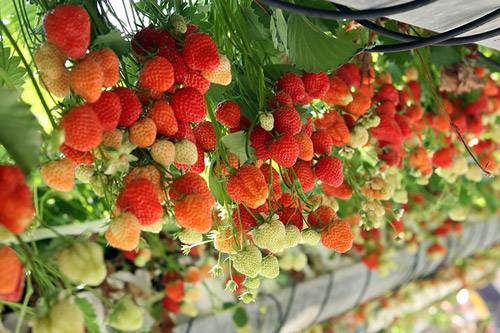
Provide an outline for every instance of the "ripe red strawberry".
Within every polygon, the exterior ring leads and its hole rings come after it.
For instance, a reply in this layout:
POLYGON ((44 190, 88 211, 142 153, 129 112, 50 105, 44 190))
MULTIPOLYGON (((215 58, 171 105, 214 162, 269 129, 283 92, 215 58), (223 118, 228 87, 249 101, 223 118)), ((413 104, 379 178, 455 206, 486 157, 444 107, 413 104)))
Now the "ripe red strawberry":
POLYGON ((162 301, 162 307, 168 312, 172 312, 170 313, 176 314, 180 312, 180 303, 175 301, 168 297, 164 297, 162 301))
POLYGON ((103 48, 90 53, 87 58, 91 59, 98 63, 102 70, 103 74, 103 87, 110 87, 114 86, 118 83, 119 79, 119 60, 115 53, 111 49, 107 48, 103 48))
POLYGON ((357 118, 363 115, 367 112, 371 105, 371 100, 369 97, 362 93, 356 92, 353 97, 353 101, 346 106, 346 111, 357 118))
POLYGON ((12 165, 0 165, 0 225, 2 225, 15 234, 19 234, 31 223, 34 213, 32 194, 25 182, 24 175, 19 167, 12 165))
POLYGON ((183 84, 185 87, 190 87, 194 88, 200 92, 201 94, 205 94, 208 90, 210 87, 210 82, 197 72, 190 70, 186 75, 184 79, 183 84))
POLYGON ((268 132, 263 129, 259 126, 256 126, 253 130, 250 135, 250 143, 251 147, 255 149, 255 154, 258 159, 265 160, 269 159, 271 157, 269 147, 273 139, 272 135, 268 132))
POLYGON ((139 55, 153 54, 162 48, 169 48, 174 49, 176 42, 175 40, 167 31, 155 28, 146 27, 137 32, 132 39, 131 44, 133 51, 139 55))
POLYGON ((280 179, 281 179, 280 175, 273 167, 268 164, 263 164, 260 168, 260 169, 264 176, 266 183, 271 185, 271 189, 270 198, 273 200, 278 200, 282 197, 282 192, 280 184, 280 179))
POLYGON ((67 158, 61 160, 51 161, 47 163, 42 166, 40 172, 42 179, 46 185, 58 191, 63 192, 69 192, 73 188, 74 184, 75 173, 76 163, 67 158))
POLYGON ((174 138, 179 140, 186 139, 194 143, 195 143, 196 140, 192 129, 189 123, 180 121, 178 123, 178 130, 176 134, 175 133, 174 138))
POLYGON ((337 187, 334 187, 325 183, 322 184, 323 192, 325 195, 345 200, 350 199, 352 196, 352 190, 349 186, 349 185, 344 182, 344 183, 337 187))
POLYGON ((216 137, 214 128, 211 122, 205 121, 200 123, 193 128, 193 132, 197 142, 201 147, 205 151, 210 151, 216 148, 216 137))
POLYGON ((287 133, 293 135, 299 133, 302 127, 302 123, 301 120, 300 115, 295 108, 291 107, 282 107, 273 113, 274 119, 274 129, 280 133, 287 133))
POLYGON ((333 140, 328 131, 326 130, 321 130, 321 129, 312 133, 311 140, 313 144, 314 152, 314 153, 322 155, 328 155, 331 153, 333 144, 333 140))
POLYGON ((250 213, 244 205, 240 204, 237 209, 233 209, 232 218, 237 230, 241 235, 241 228, 246 233, 258 224, 255 218, 255 213, 250 213))
POLYGON ((225 126, 231 129, 239 126, 240 122, 240 106, 236 102, 232 101, 225 101, 218 104, 216 109, 215 116, 218 121, 225 126))
POLYGON ((193 70, 204 70, 213 71, 219 66, 220 60, 217 47, 213 40, 208 34, 199 32, 201 33, 192 33, 185 38, 182 53, 184 60, 189 68, 193 70))
POLYGON ((174 212, 177 223, 182 227, 193 230, 200 233, 206 233, 212 228, 211 202, 207 201, 204 196, 197 194, 189 194, 174 204, 174 212))
POLYGON ((257 167, 250 165, 243 165, 236 173, 230 177, 227 186, 227 192, 232 199, 237 203, 241 203, 251 208, 257 208, 263 204, 264 204, 269 194, 266 182, 263 174, 257 167))
POLYGON ((167 59, 171 64, 173 68, 174 72, 174 82, 177 84, 181 84, 183 83, 188 72, 188 69, 180 53, 175 50, 174 48, 164 47, 158 51, 158 55, 167 59))
POLYGON ((344 253, 350 250, 352 246, 354 239, 354 234, 351 229, 349 221, 344 219, 334 221, 327 226, 322 232, 321 237, 321 241, 324 246, 330 249, 332 249, 339 253, 344 253))
POLYGON ((358 88, 360 86, 361 82, 361 72, 358 66, 354 64, 350 63, 346 63, 340 67, 336 70, 336 75, 350 87, 354 87, 358 88))
POLYGON ((287 225, 292 224, 296 226, 299 230, 303 230, 304 223, 303 218, 301 212, 298 208, 294 207, 284 207, 277 212, 279 217, 279 219, 283 224, 287 225))
POLYGON ((302 132, 308 136, 309 137, 311 137, 313 130, 313 122, 312 117, 309 117, 306 121, 306 122, 302 127, 302 132))
POLYGON ((174 200, 180 200, 184 196, 190 194, 199 194, 203 196, 206 201, 210 201, 213 205, 214 201, 205 179, 198 174, 193 172, 187 172, 172 182, 169 192, 170 198, 174 200))
POLYGON ((292 167, 293 172, 290 169, 289 175, 290 179, 294 180, 294 173, 299 180, 304 192, 309 192, 314 188, 315 180, 313 170, 311 166, 310 162, 301 161, 297 161, 293 168, 292 167))
POLYGON ((191 171, 195 172, 196 173, 202 173, 205 169, 205 157, 203 148, 198 144, 196 144, 197 151, 198 155, 196 163, 191 166, 191 171))
POLYGON ((122 111, 121 111, 119 123, 120 126, 127 127, 131 126, 139 117, 142 111, 142 106, 134 90, 129 88, 121 87, 116 88, 112 91, 119 96, 120 102, 122 111))
POLYGON ((376 127, 370 129, 371 135, 380 141, 396 144, 400 144, 402 141, 402 135, 401 130, 399 126, 393 117, 385 116, 380 116, 380 124, 376 127))
POLYGON ((323 228, 334 222, 336 215, 334 209, 329 206, 325 205, 321 205, 315 210, 310 213, 307 218, 307 221, 310 227, 317 228, 323 228))
POLYGON ((297 160, 299 153, 299 146, 292 135, 288 133, 285 133, 278 138, 273 141, 269 147, 270 157, 277 163, 281 166, 285 168, 289 168, 293 166, 297 160))
POLYGON ((303 73, 302 79, 305 89, 306 93, 312 98, 322 98, 330 88, 330 84, 328 76, 324 71, 319 73, 303 73))
POLYGON ((396 114, 394 118, 399 127, 401 131, 402 139, 405 140, 411 137, 412 134, 411 129, 411 120, 405 116, 400 114, 396 114))
POLYGON ((383 117, 394 117, 396 113, 396 108, 394 104, 390 102, 384 102, 376 108, 375 112, 376 112, 378 116, 383 117))
POLYGON ((276 83, 276 91, 283 91, 289 95, 294 103, 298 103, 304 98, 306 94, 304 84, 301 78, 297 74, 293 73, 285 73, 276 83))
POLYGON ((7 246, 0 246, 0 301, 17 302, 21 299, 24 283, 24 268, 15 251, 7 246))
POLYGON ((155 141, 157 133, 156 125, 152 119, 148 118, 144 118, 134 123, 129 129, 129 138, 130 142, 140 148, 150 147, 155 141))
POLYGON ((353 99, 349 88, 347 84, 337 76, 332 76, 329 80, 329 89, 322 98, 323 101, 327 103, 342 106, 347 106, 353 99))
POLYGON ((421 93, 421 89, 420 85, 418 81, 409 81, 408 83, 407 81, 407 86, 409 89, 410 93, 410 97, 411 97, 413 101, 418 102, 420 101, 421 93))
POLYGON ((76 106, 70 109, 62 118, 60 124, 61 128, 63 128, 65 137, 65 144, 72 148, 83 152, 88 151, 100 144, 102 140, 102 133, 103 131, 98 118, 91 106, 87 105, 82 105, 80 106, 76 106))
POLYGON ((343 175, 342 164, 341 160, 335 157, 331 156, 326 156, 319 159, 314 169, 316 177, 323 182, 332 186, 337 187, 341 185, 343 181, 343 175))
POLYGON ((403 155, 403 150, 402 150, 400 145, 383 142, 384 143, 379 143, 379 147, 384 148, 378 156, 379 159, 386 162, 389 166, 399 166, 401 162, 403 155))
POLYGON ((413 122, 421 119, 424 113, 424 110, 420 104, 415 104, 407 108, 404 114, 407 117, 413 122))
POLYGON ((378 268, 379 264, 379 255, 376 253, 370 253, 372 254, 368 254, 362 257, 361 260, 366 267, 370 270, 375 270, 378 268))
POLYGON ((117 127, 120 118, 121 112, 121 105, 119 96, 113 92, 109 91, 104 91, 99 99, 94 103, 90 104, 90 105, 96 114, 103 130, 108 131, 113 129, 117 127))
POLYGON ((437 150, 433 155, 432 160, 432 164, 437 167, 446 168, 448 168, 453 162, 453 157, 455 154, 455 149, 452 147, 445 147, 437 150))
POLYGON ((87 102, 92 103, 96 102, 100 97, 103 85, 103 72, 101 66, 94 60, 90 58, 85 58, 73 67, 70 73, 70 85, 72 90, 86 100, 87 102))
POLYGON ((93 158, 91 153, 87 151, 88 152, 82 152, 74 149, 70 147, 63 143, 59 148, 60 152, 65 155, 68 159, 72 160, 75 164, 80 165, 92 165, 93 161, 93 158))
POLYGON ((57 47, 68 57, 74 59, 78 59, 84 56, 90 41, 90 19, 88 14, 82 6, 65 4, 66 5, 59 5, 45 16, 43 24, 46 35, 49 42, 57 47))
POLYGON ((153 120, 157 128, 157 132, 162 135, 171 136, 175 135, 178 131, 178 124, 174 114, 174 112, 169 103, 164 100, 158 100, 148 109, 147 116, 153 120))
POLYGON ((205 101, 204 96, 200 92, 193 88, 189 87, 186 87, 175 91, 172 95, 170 100, 170 104, 173 110, 178 121, 191 122, 199 122, 205 119, 207 113, 205 101))
POLYGON ((376 94, 375 93, 374 100, 382 102, 387 101, 393 103, 396 107, 399 103, 399 94, 397 89, 391 84, 385 84, 380 87, 380 88, 376 94))
POLYGON ((268 100, 268 107, 271 109, 276 109, 282 107, 293 107, 293 101, 289 94, 286 92, 282 90, 283 91, 279 91, 268 100))
POLYGON ((299 154, 298 158, 305 161, 310 161, 313 157, 314 152, 313 143, 310 137, 303 131, 301 131, 301 132, 294 136, 294 138, 297 143, 299 147, 299 154))
POLYGON ((131 213, 135 215, 141 225, 150 225, 155 223, 163 216, 163 210, 158 197, 158 193, 153 183, 144 178, 140 178, 133 181, 126 185, 118 196, 116 203, 117 208, 123 211, 131 213))
POLYGON ((165 57, 156 56, 147 61, 144 65, 139 74, 138 82, 141 87, 151 90, 154 93, 161 93, 166 91, 171 88, 174 83, 174 70, 172 65, 165 57))
POLYGON ((165 295, 171 299, 177 302, 181 302, 183 298, 185 293, 184 290, 184 282, 180 279, 175 280, 175 281, 168 283, 166 287, 165 288, 165 295))

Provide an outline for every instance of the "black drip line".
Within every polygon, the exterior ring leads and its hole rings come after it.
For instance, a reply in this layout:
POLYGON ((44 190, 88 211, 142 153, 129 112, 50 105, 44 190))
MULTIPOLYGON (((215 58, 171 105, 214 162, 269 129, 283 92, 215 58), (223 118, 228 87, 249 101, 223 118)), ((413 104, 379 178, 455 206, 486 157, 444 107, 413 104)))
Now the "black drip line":
POLYGON ((372 271, 369 269, 367 269, 367 272, 364 284, 362 288, 361 292, 355 302, 351 308, 354 308, 358 306, 362 301, 368 289, 371 279, 372 275, 372 271))
POLYGON ((322 301, 319 309, 318 312, 309 326, 315 325, 320 318, 320 317, 326 305, 331 293, 333 285, 334 277, 334 273, 330 273, 328 276, 328 282, 324 297, 322 301))
MULTIPOLYGON (((283 317, 283 310, 280 303, 276 297, 274 295, 270 294, 263 294, 263 296, 269 297, 273 302, 274 304, 275 302, 276 309, 278 313, 278 317, 280 321, 280 323, 283 317)), ((279 326, 278 329, 280 328, 279 326)))
POLYGON ((275 331, 275 333, 279 333, 281 330, 284 324, 285 324, 289 314, 292 306, 294 304, 293 300, 294 301, 296 289, 296 285, 294 282, 291 287, 290 295, 287 303, 287 307, 285 312, 280 321, 278 326, 275 331))

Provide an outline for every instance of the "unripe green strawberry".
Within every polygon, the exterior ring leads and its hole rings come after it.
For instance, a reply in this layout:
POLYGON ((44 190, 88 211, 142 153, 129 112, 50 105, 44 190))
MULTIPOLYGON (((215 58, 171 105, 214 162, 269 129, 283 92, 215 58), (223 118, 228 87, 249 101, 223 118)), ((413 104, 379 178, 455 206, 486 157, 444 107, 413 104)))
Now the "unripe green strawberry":
POLYGON ((467 217, 467 212, 465 208, 461 206, 457 206, 453 208, 448 212, 448 214, 449 218, 455 221, 464 221, 467 217))
POLYGON ((183 302, 181 305, 180 309, 180 313, 190 317, 195 317, 197 316, 199 312, 198 309, 195 304, 186 302, 183 302))
POLYGON ((244 282, 245 287, 249 288, 247 289, 252 289, 254 290, 259 289, 260 285, 260 280, 257 276, 257 278, 246 278, 244 282))
MULTIPOLYGON (((239 296, 239 300, 244 304, 248 304, 255 301, 256 296, 256 292, 252 291, 247 291, 239 296)), ((240 333, 239 330, 238 333, 240 333)))
POLYGON ((235 270, 242 274, 252 278, 256 277, 260 273, 261 269, 262 261, 262 255, 260 251, 255 245, 250 245, 245 248, 232 257, 233 259, 233 266, 235 270))
POLYGON ((194 230, 185 228, 186 229, 183 229, 177 233, 177 237, 178 237, 180 242, 184 244, 188 244, 188 245, 200 243, 202 240, 202 234, 195 231, 194 230))
POLYGON ((198 154, 196 145, 192 142, 186 139, 180 141, 175 144, 175 163, 182 164, 191 165, 195 164, 198 158, 198 154))
POLYGON ((160 139, 153 144, 151 148, 151 155, 153 159, 160 164, 166 167, 170 166, 174 162, 175 158, 175 145, 171 141, 164 139, 160 139))
POLYGON ((84 284, 92 286, 98 286, 105 278, 107 273, 104 261, 104 256, 102 247, 93 242, 77 242, 71 246, 62 250, 56 255, 56 259, 59 270, 69 278, 73 283, 84 284))
POLYGON ((259 116, 259 121, 262 128, 267 131, 271 131, 274 127, 274 116, 270 113, 264 113, 259 116))
POLYGON ((298 245, 302 240, 302 238, 300 230, 293 224, 288 224, 285 228, 286 233, 285 236, 285 247, 288 248, 294 247, 298 245))
POLYGON ((393 199, 396 203, 405 204, 408 202, 408 194, 406 190, 402 189, 395 191, 392 197, 393 199))
POLYGON ((109 316, 108 315, 107 321, 108 325, 116 329, 123 331, 135 331, 141 328, 144 322, 144 315, 140 307, 135 304, 131 297, 123 297, 114 308, 109 316))
POLYGON ((367 129, 371 128, 376 127, 380 124, 380 117, 376 115, 371 115, 370 117, 366 118, 364 118, 359 125, 367 129))
POLYGON ((357 126, 351 131, 347 145, 353 148, 360 148, 364 146, 368 141, 369 140, 369 136, 368 132, 365 128, 360 126, 357 126))
POLYGON ((152 251, 148 248, 143 248, 139 250, 139 254, 135 257, 134 262, 134 264, 138 267, 143 267, 148 263, 152 256, 152 251))
POLYGON ((90 182, 91 179, 95 172, 93 166, 85 165, 81 165, 76 168, 75 173, 76 179, 77 179, 81 182, 86 184, 90 182))
POLYGON ((307 229, 302 231, 302 239, 303 243, 309 245, 314 246, 318 244, 320 240, 321 236, 321 234, 316 231, 312 229, 307 229))
POLYGON ((53 306, 45 317, 36 319, 33 325, 32 330, 33 333, 82 333, 85 331, 84 320, 84 316, 78 305, 76 305, 71 299, 66 299, 60 301, 53 306))
POLYGON ((166 222, 166 219, 163 218, 158 221, 159 222, 153 223, 155 224, 141 226, 141 231, 149 232, 152 233, 156 234, 160 233, 162 229, 166 222))
POLYGON ((169 20, 169 22, 177 33, 183 34, 186 32, 187 28, 187 24, 183 16, 180 15, 176 13, 172 14, 169 20))
POLYGON ((296 271, 302 271, 305 267, 307 263, 307 256, 302 252, 297 252, 294 257, 293 260, 292 269, 296 271))
POLYGON ((34 60, 37 67, 40 72, 43 72, 46 77, 52 80, 59 80, 64 75, 66 70, 65 65, 66 58, 59 50, 59 49, 50 43, 46 42, 37 49, 34 54, 34 60))
POLYGON ((107 177, 97 175, 93 175, 90 179, 89 184, 93 190, 96 195, 100 197, 104 196, 105 186, 107 183, 107 177))
POLYGON ((285 253, 280 256, 279 263, 280 268, 284 270, 290 270, 293 268, 294 258, 294 253, 291 251, 286 251, 285 253))
POLYGON ((279 264, 278 260, 275 256, 271 255, 268 256, 262 260, 262 265, 260 275, 267 278, 272 279, 276 278, 279 274, 279 264))
POLYGON ((271 222, 263 224, 253 230, 253 239, 256 245, 261 248, 266 249, 274 253, 280 252, 285 246, 286 236, 286 232, 285 227, 281 221, 277 220, 272 220, 271 222))

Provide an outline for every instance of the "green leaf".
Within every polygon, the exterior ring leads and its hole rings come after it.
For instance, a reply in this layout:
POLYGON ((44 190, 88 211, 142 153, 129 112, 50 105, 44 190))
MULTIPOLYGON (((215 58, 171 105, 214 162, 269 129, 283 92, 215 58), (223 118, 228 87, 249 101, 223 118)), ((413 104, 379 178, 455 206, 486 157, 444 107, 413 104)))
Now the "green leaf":
POLYGON ((75 297, 75 302, 83 313, 84 315, 84 319, 87 333, 100 333, 99 325, 97 323, 97 318, 94 309, 90 303, 86 299, 77 297, 76 299, 75 297))
POLYGON ((39 161, 41 141, 40 127, 36 119, 30 111, 30 106, 18 100, 19 96, 18 92, 7 89, 0 89, 0 144, 4 146, 16 163, 26 172, 28 172, 39 165, 39 161))
POLYGON ((234 324, 238 327, 243 327, 247 325, 248 321, 248 316, 246 311, 243 307, 239 307, 235 309, 235 310, 232 317, 234 324))
POLYGON ((355 55, 360 48, 360 46, 353 42, 354 37, 353 33, 339 32, 336 36, 328 35, 321 29, 321 25, 314 24, 311 20, 303 16, 292 14, 288 20, 288 40, 289 56, 290 60, 300 68, 307 71, 316 72, 328 70, 335 68, 348 61, 355 55))
POLYGON ((0 87, 7 87, 13 89, 20 88, 24 82, 25 71, 20 65, 21 61, 20 57, 13 55, 10 48, 6 46, 0 41, 0 87))
POLYGON ((277 50, 284 52, 288 49, 287 40, 288 40, 287 35, 287 24, 282 12, 280 9, 276 9, 273 13, 270 20, 270 30, 273 43, 277 50))
POLYGON ((121 33, 117 30, 113 30, 106 34, 98 36, 94 41, 93 46, 102 47, 109 47, 120 57, 129 53, 130 49, 130 43, 124 39, 121 33))
POLYGON ((278 80, 286 73, 292 72, 298 74, 298 75, 302 75, 302 71, 291 65, 285 64, 271 64, 273 65, 268 65, 264 66, 264 70, 267 77, 274 81, 278 80))
POLYGON ((437 66, 442 66, 451 65, 459 62, 462 60, 462 56, 458 47, 430 47, 430 59, 431 63, 437 66))
POLYGON ((213 173, 214 163, 210 168, 208 178, 208 184, 210 191, 214 197, 218 202, 222 204, 226 202, 230 202, 231 200, 228 196, 225 188, 225 184, 223 180, 214 175, 214 171, 213 173))
MULTIPOLYGON (((222 139, 223 144, 229 149, 229 151, 237 155, 241 163, 244 163, 251 157, 247 155, 247 138, 245 132, 239 131, 225 136, 222 139)), ((254 150, 250 146, 249 149, 254 150)))

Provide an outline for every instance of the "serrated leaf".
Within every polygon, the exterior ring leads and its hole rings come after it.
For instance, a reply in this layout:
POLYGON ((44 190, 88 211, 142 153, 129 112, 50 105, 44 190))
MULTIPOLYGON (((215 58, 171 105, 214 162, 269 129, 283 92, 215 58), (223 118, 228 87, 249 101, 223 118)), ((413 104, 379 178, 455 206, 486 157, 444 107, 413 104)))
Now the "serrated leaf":
POLYGON ((12 89, 20 88, 24 82, 25 71, 21 66, 20 68, 21 61, 20 57, 14 55, 9 47, 5 46, 1 41, 0 44, 0 87, 6 87, 12 89))
POLYGON ((30 111, 29 105, 18 100, 19 96, 18 92, 9 89, 1 88, 0 93, 0 144, 4 146, 18 166, 20 166, 26 173, 39 166, 39 161, 41 142, 41 135, 40 126, 34 116, 30 111))
MULTIPOLYGON (((247 138, 245 132, 240 131, 224 136, 222 139, 223 144, 229 149, 229 151, 237 155, 241 163, 244 163, 251 157, 247 155, 247 138)), ((254 148, 248 147, 249 150, 253 150, 254 148)))
POLYGON ((235 309, 235 310, 232 317, 234 324, 238 327, 243 327, 247 325, 248 321, 248 315, 246 311, 243 307, 239 307, 235 309))
POLYGON ((303 16, 292 14, 288 20, 288 54, 291 61, 300 68, 312 72, 317 72, 329 70, 335 68, 348 61, 355 55, 360 48, 360 46, 353 42, 353 34, 341 32, 335 36, 326 34, 319 25, 314 24, 311 20, 303 16))
POLYGON ((130 49, 130 43, 124 39, 121 33, 117 30, 113 30, 106 34, 98 36, 95 40, 93 44, 94 46, 103 47, 109 47, 120 57, 129 53, 130 49))
POLYGON ((287 40, 288 40, 287 35, 287 24, 282 12, 280 9, 275 9, 271 16, 270 23, 270 30, 274 46, 280 51, 284 52, 288 49, 287 40))
POLYGON ((459 62, 462 60, 462 56, 458 47, 430 47, 430 59, 431 63, 439 67, 444 66, 451 65, 459 62))
POLYGON ((83 298, 77 298, 79 297, 75 298, 75 302, 83 313, 84 314, 84 318, 86 330, 87 333, 101 333, 99 326, 97 323, 97 318, 94 309, 90 303, 90 302, 83 298))

